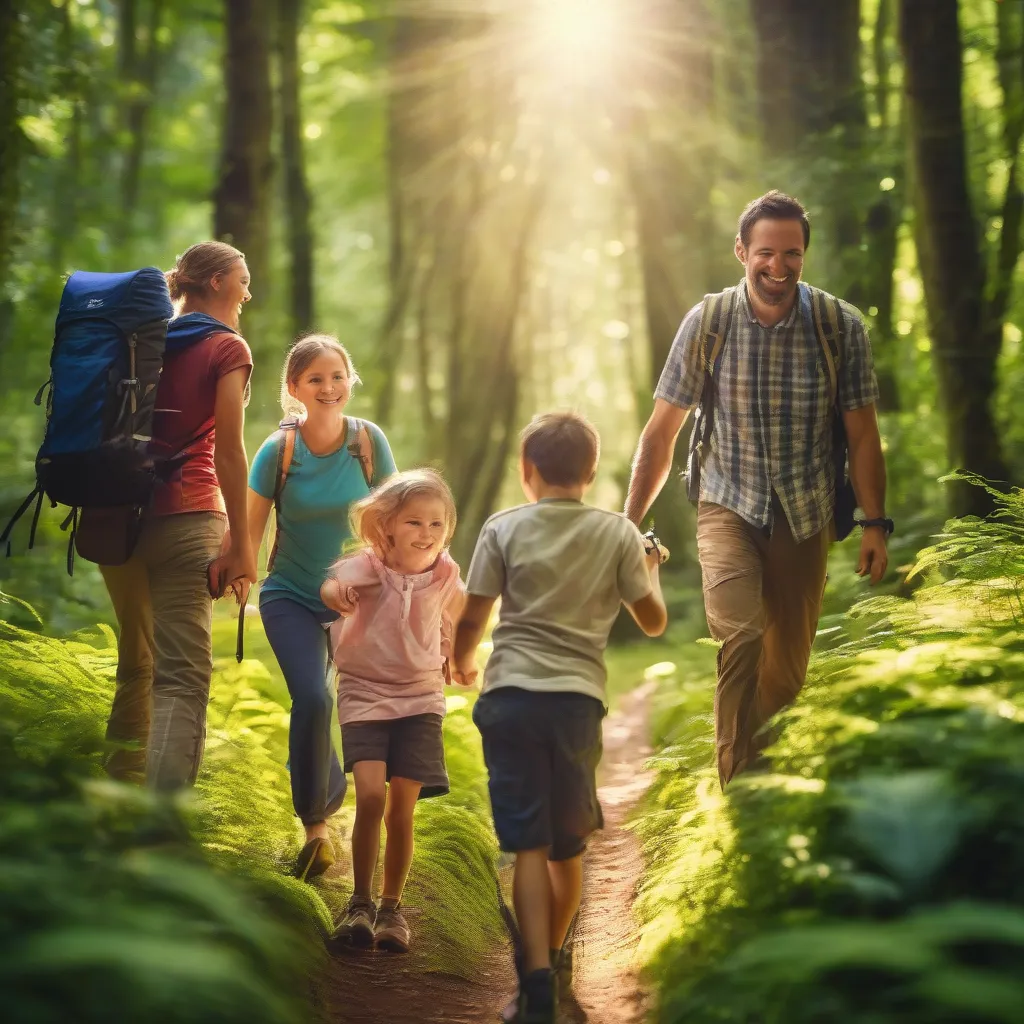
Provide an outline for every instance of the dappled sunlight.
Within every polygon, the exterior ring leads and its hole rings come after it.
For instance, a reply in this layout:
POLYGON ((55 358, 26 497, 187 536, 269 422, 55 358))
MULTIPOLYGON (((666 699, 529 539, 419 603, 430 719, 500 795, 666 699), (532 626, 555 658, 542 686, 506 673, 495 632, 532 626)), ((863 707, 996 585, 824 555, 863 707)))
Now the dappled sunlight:
POLYGON ((468 698, 460 694, 447 694, 445 698, 446 711, 451 712, 461 710, 466 708, 470 705, 468 698))

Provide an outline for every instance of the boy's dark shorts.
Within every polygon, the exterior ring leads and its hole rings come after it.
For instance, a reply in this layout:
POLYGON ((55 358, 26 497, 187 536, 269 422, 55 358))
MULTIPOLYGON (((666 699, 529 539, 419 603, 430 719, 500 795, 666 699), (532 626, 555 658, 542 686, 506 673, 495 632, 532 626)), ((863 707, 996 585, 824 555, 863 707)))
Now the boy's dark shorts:
POLYGON ((344 766, 344 772, 350 773, 355 762, 370 760, 386 762, 386 780, 394 777, 405 778, 421 784, 420 799, 447 794, 449 789, 444 753, 442 716, 433 712, 395 719, 348 723, 341 726, 344 766))
POLYGON ((587 695, 569 692, 538 693, 515 687, 504 687, 484 693, 474 706, 473 719, 481 733, 495 827, 501 849, 507 853, 548 847, 550 861, 568 860, 583 853, 589 833, 603 827, 603 817, 597 795, 596 772, 602 753, 602 721, 606 711, 601 702, 587 695))

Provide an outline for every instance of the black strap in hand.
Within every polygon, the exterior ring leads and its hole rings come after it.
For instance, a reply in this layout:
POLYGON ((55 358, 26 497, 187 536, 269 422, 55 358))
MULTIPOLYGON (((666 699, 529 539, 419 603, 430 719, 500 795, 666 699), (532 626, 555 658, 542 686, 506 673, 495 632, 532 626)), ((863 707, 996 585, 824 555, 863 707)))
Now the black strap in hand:
POLYGON ((239 607, 236 640, 236 662, 241 663, 244 656, 244 627, 246 608, 248 596, 248 590, 246 590, 245 599, 239 599, 239 607))

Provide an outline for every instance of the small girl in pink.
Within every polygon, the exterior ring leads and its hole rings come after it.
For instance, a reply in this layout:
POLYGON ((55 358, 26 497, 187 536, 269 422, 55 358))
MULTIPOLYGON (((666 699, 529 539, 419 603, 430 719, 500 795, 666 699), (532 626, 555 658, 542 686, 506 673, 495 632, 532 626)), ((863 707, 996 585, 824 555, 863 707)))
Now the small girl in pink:
POLYGON ((352 835, 354 892, 331 942, 403 952, 409 950, 410 930, 399 906, 413 856, 413 816, 418 799, 448 793, 449 787, 441 735, 452 633, 466 597, 458 567, 447 551, 457 520, 452 493, 439 473, 420 469, 396 474, 351 509, 353 534, 367 546, 341 559, 331 568, 320 592, 325 605, 342 616, 331 627, 331 645, 338 674, 338 704, 345 772, 353 775, 357 810, 352 835), (380 907, 376 906, 370 891, 379 851, 382 819, 387 831, 380 907))

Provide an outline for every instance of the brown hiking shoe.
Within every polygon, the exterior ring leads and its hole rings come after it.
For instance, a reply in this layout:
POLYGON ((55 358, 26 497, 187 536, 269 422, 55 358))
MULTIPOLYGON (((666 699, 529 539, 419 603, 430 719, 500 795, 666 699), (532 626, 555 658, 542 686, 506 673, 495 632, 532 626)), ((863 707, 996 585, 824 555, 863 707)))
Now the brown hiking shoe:
POLYGON ((330 945, 347 945, 359 948, 370 948, 374 941, 374 926, 378 916, 376 906, 372 899, 354 894, 350 899, 343 916, 329 942, 330 945))
POLYGON ((400 953, 408 952, 411 940, 411 931, 407 922, 399 907, 387 907, 382 905, 377 914, 374 932, 374 940, 377 948, 391 952, 400 953))

